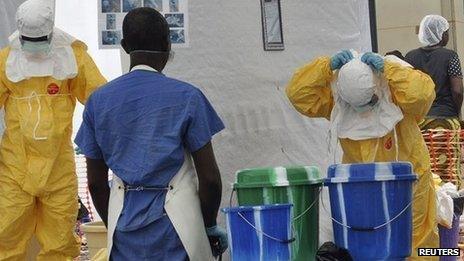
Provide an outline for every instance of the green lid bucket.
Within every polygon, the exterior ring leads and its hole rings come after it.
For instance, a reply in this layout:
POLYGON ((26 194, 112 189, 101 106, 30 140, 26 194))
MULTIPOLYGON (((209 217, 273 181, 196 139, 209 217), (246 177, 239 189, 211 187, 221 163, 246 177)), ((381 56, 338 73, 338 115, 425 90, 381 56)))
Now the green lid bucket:
POLYGON ((320 177, 320 171, 318 167, 312 166, 291 166, 289 167, 261 168, 240 170, 236 174, 236 180, 233 187, 237 192, 238 204, 241 206, 248 206, 274 204, 293 204, 293 224, 296 239, 292 244, 292 261, 314 260, 318 246, 319 228, 319 194, 323 181, 320 177))

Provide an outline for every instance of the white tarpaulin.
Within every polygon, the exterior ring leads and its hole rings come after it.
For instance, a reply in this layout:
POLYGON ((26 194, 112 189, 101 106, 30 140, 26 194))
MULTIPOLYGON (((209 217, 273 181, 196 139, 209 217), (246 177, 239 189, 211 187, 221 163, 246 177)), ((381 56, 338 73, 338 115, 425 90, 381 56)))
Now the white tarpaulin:
MULTIPOLYGON (((176 54, 173 63, 167 65, 165 74, 192 83, 200 88, 210 100, 225 122, 226 130, 215 137, 214 146, 223 179, 224 188, 222 206, 227 206, 235 173, 238 169, 300 164, 320 166, 324 177, 328 165, 332 163, 327 158, 327 141, 328 121, 321 119, 310 119, 300 116, 288 102, 284 90, 295 69, 319 55, 331 55, 340 50, 351 48, 366 52, 371 49, 368 0, 301 0, 281 1, 283 34, 285 45, 285 51, 263 52, 260 0, 213 1, 196 0, 189 3, 190 35, 190 48, 182 49, 175 49, 176 54)), ((331 223, 327 213, 321 208, 320 212, 321 220, 320 238, 322 242, 332 239, 331 223)), ((123 56, 123 71, 128 70, 128 56, 123 56)), ((324 204, 329 208, 326 189, 324 204)))

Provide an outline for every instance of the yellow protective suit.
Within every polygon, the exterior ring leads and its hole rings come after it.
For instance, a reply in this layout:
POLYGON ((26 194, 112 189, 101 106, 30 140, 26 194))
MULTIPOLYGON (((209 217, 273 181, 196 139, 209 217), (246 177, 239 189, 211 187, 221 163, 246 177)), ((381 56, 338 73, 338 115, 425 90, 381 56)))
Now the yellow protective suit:
MULTIPOLYGON (((421 134, 418 123, 427 113, 435 97, 434 83, 429 76, 417 70, 401 66, 396 63, 385 61, 384 75, 389 83, 394 103, 400 107, 404 115, 404 119, 396 125, 399 149, 399 160, 412 162, 415 173, 420 177, 414 188, 413 217, 413 246, 412 257, 417 256, 417 247, 438 247, 438 232, 436 218, 436 199, 434 185, 430 168, 430 160, 427 148, 421 134)), ((310 117, 323 117, 329 120, 334 103, 330 86, 334 76, 330 66, 330 58, 322 57, 296 71, 286 90, 287 95, 294 106, 300 113, 310 117)), ((390 133, 380 139, 379 148, 374 156, 377 139, 373 139, 358 141, 347 139, 339 139, 344 153, 343 158, 343 163, 357 163, 370 162, 375 157, 375 162, 382 162, 395 161, 395 147, 391 145, 394 140, 394 134, 390 133)))
POLYGON ((87 47, 82 42, 76 41, 72 44, 78 67, 78 74, 75 78, 60 81, 50 77, 35 77, 15 83, 8 80, 5 73, 5 65, 10 49, 6 48, 0 51, 0 105, 4 105, 6 128, 0 148, 0 260, 24 260, 29 239, 35 234, 42 248, 37 260, 70 260, 80 254, 80 243, 74 232, 78 210, 77 180, 75 172, 74 152, 71 140, 72 122, 76 99, 83 104, 94 90, 106 82, 91 58, 87 53, 87 47))

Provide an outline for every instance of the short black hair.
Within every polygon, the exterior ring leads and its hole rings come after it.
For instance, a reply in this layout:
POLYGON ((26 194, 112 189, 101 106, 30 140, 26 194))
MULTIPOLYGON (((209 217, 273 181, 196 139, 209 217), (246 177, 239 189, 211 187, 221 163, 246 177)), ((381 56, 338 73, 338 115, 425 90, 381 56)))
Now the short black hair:
POLYGON ((164 16, 154 9, 152 8, 145 7, 141 8, 137 8, 130 11, 125 17, 123 23, 123 36, 128 53, 129 52, 137 50, 163 51, 169 51, 170 45, 169 26, 164 16))

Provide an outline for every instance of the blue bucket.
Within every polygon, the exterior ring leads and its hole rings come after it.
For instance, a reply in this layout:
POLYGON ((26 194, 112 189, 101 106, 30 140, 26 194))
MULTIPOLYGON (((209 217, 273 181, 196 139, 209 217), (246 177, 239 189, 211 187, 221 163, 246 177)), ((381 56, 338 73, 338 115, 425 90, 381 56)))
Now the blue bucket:
POLYGON ((413 173, 411 164, 407 162, 396 162, 394 163, 348 164, 331 165, 328 171, 328 178, 324 181, 329 190, 335 243, 340 247, 348 249, 354 260, 400 260, 410 256, 411 252, 412 230, 412 198, 413 184, 417 177, 413 173))
POLYGON ((226 208, 222 209, 226 216, 229 241, 229 247, 231 259, 237 261, 243 261, 248 260, 252 261, 259 260, 291 260, 291 241, 293 243, 291 225, 291 212, 292 204, 275 204, 277 205, 254 206, 226 208))

